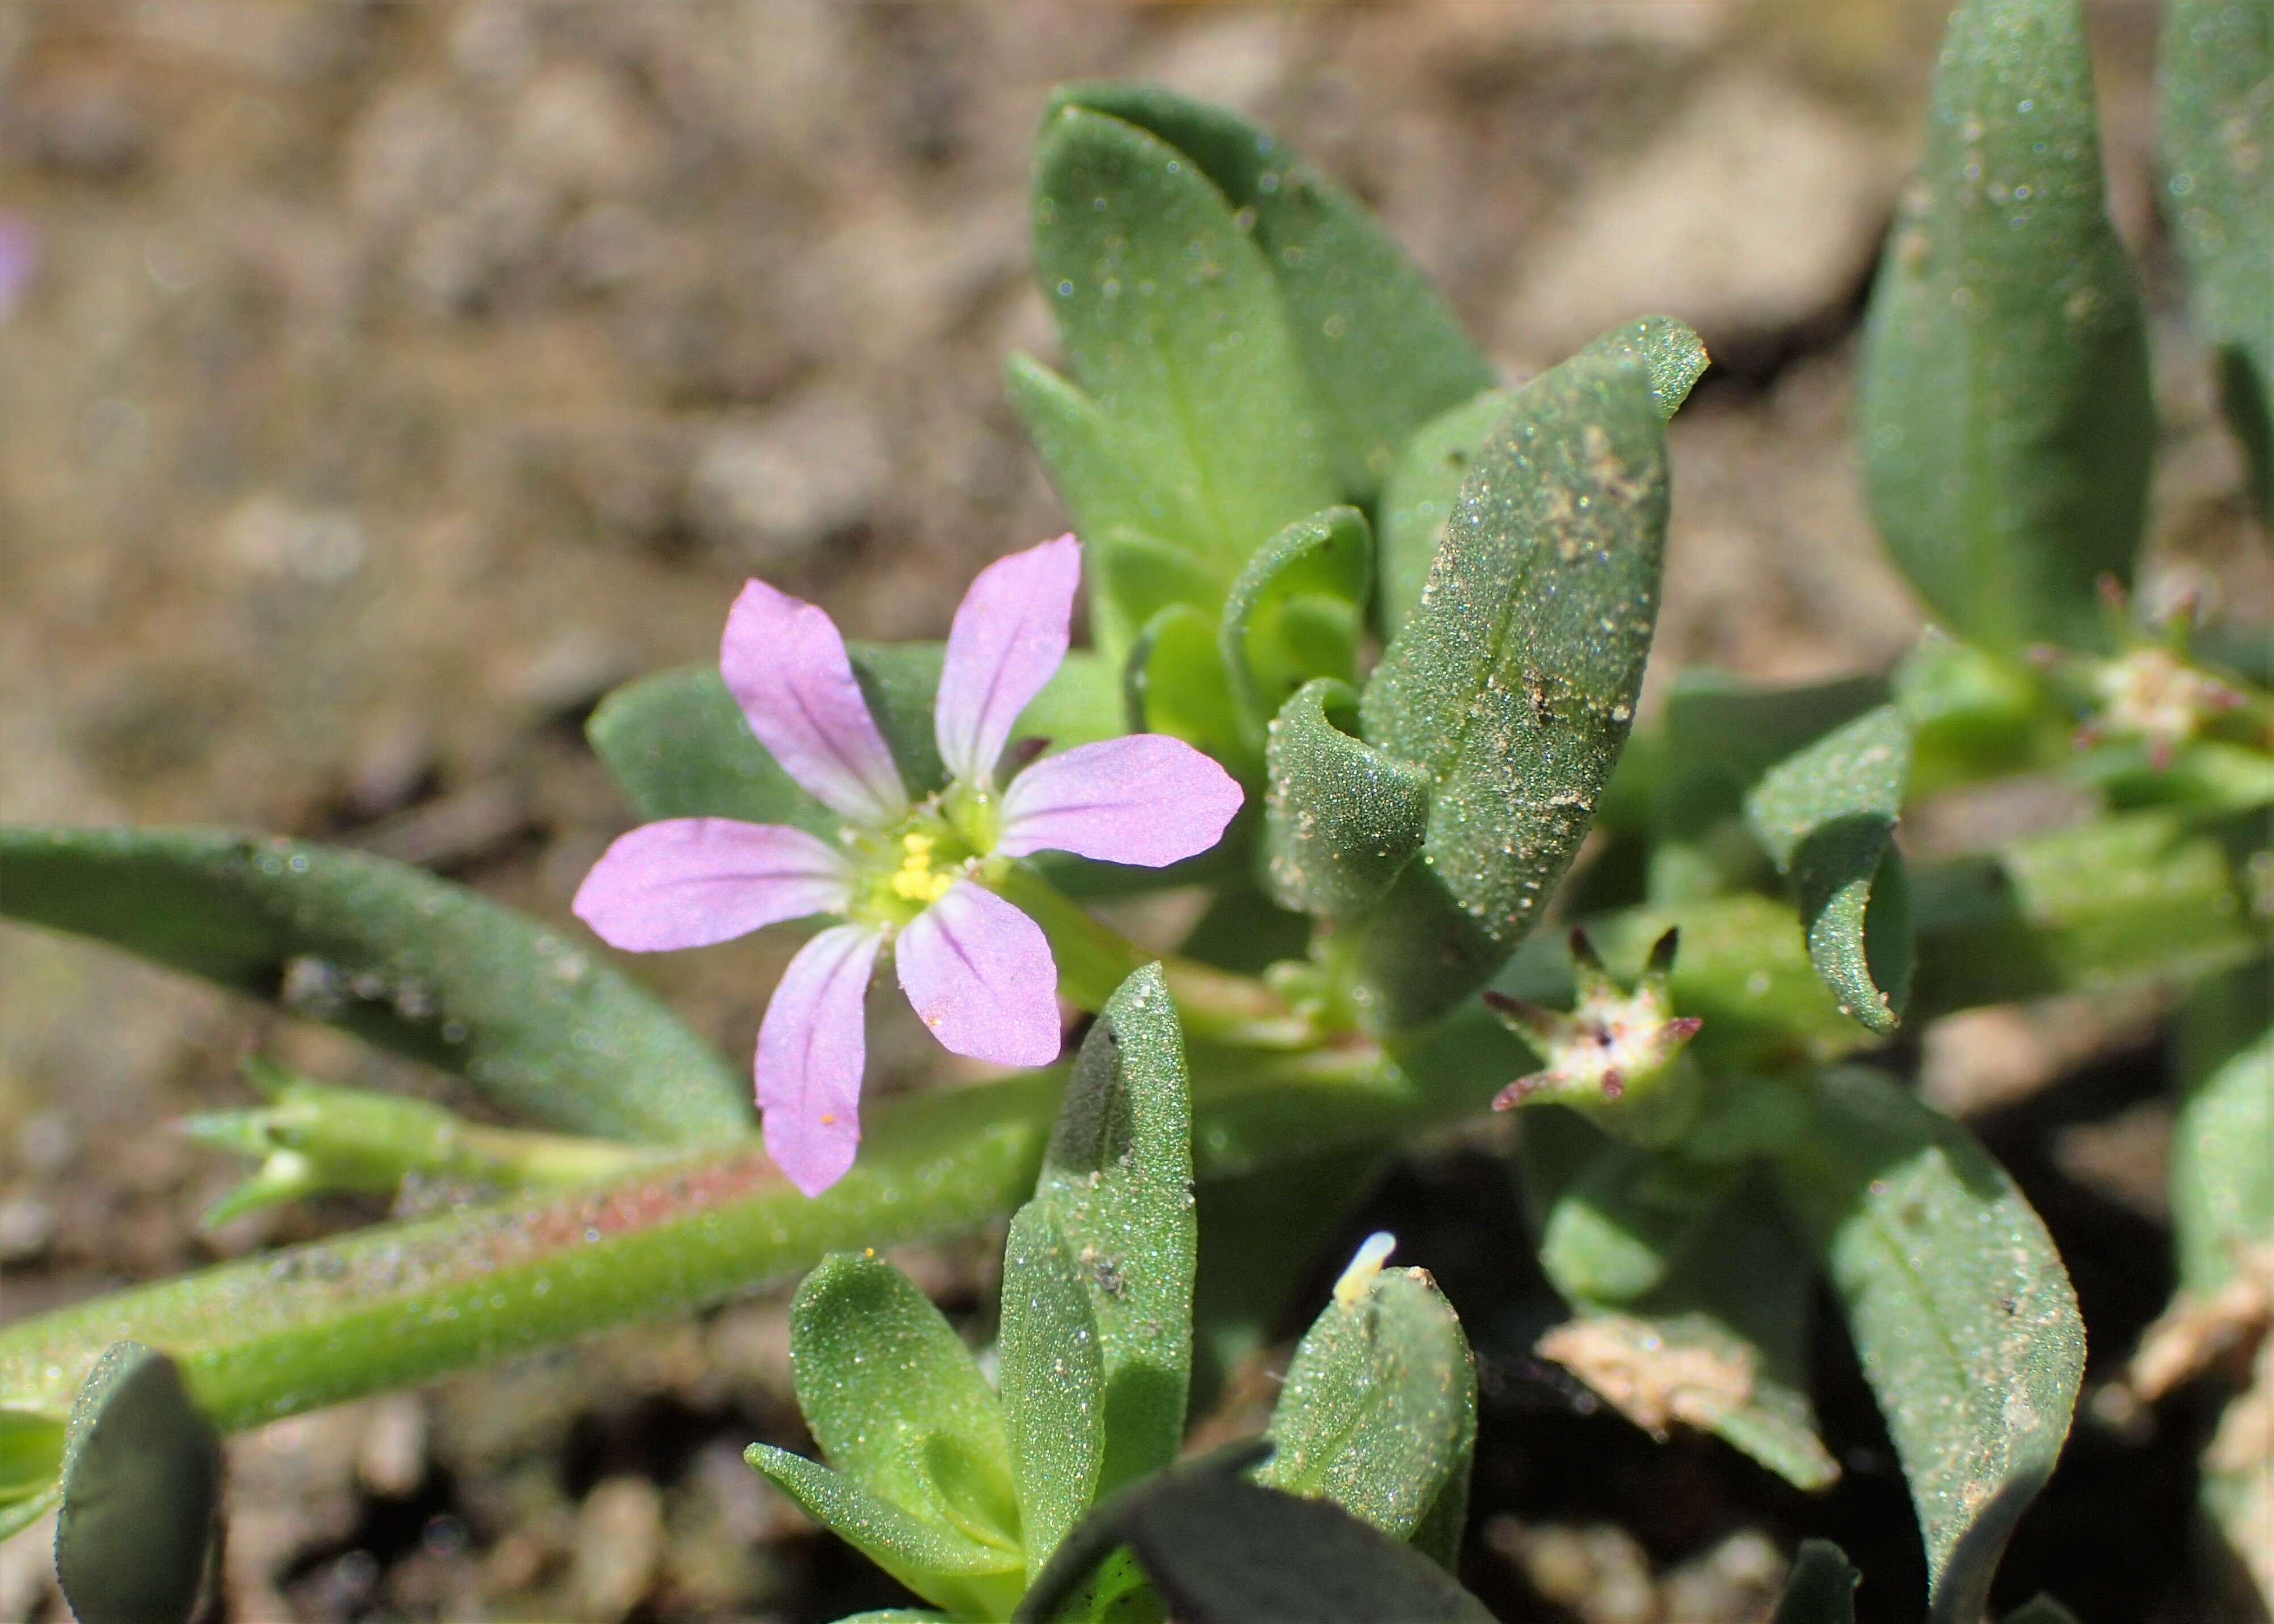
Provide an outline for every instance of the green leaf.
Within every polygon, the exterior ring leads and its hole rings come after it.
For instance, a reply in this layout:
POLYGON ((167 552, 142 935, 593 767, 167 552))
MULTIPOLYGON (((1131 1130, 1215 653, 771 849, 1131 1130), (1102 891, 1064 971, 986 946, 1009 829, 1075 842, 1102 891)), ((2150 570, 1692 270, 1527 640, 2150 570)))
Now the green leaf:
POLYGON ((837 1624, 932 1624, 947 1619, 949 1615, 925 1610, 893 1608, 864 1612, 839 1620, 837 1624))
POLYGON ((1024 1587, 1024 1571, 1017 1550, 980 1541, 918 1517, 844 1474, 769 1445, 752 1444, 746 1452, 745 1461, 822 1524, 862 1552, 906 1587, 963 1619, 989 1620, 1005 1617, 1024 1587))
POLYGON ((715 665, 677 667, 644 676, 613 690, 586 721, 587 739, 641 819, 705 816, 727 817, 763 823, 787 823, 832 839, 842 821, 794 782, 755 739, 715 665))
POLYGON ((1366 600, 1374 573, 1372 536, 1364 516, 1353 508, 1333 508, 1299 522, 1278 533, 1248 560, 1226 599, 1220 634, 1224 662, 1252 736, 1259 739, 1266 724, 1299 687, 1317 677, 1355 681, 1366 600))
POLYGON ((271 837, 199 829, 0 831, 0 913, 99 939, 463 1076, 486 1098, 524 1118, 576 1132, 666 1142, 718 1142, 751 1133, 746 1085, 658 1002, 578 945, 568 934, 422 871, 363 853, 271 837))
MULTIPOLYGON (((1141 537, 1184 559, 1183 573, 1215 583, 1228 578, 1229 567, 1210 557, 1209 525, 1194 507, 1193 491, 1159 477, 1104 410, 1073 383, 1026 355, 1013 354, 1005 372, 1013 402, 1079 533, 1094 545, 1121 536, 1141 537)), ((1147 614, 1125 606, 1100 560, 1092 559, 1091 597, 1095 639, 1110 656, 1122 650, 1147 614)))
POLYGON ((1256 1480, 1290 1493, 1327 1499, 1394 1538, 1410 1541, 1450 1570, 1463 1528, 1476 1430, 1476 1380, 1470 1350, 1454 1312, 1423 1270, 1397 1269, 1382 1272, 1358 1290, 1338 1289, 1296 1349, 1268 1432, 1277 1448, 1256 1480))
POLYGON ((1726 819, 1743 816, 1745 793, 1773 766, 1832 730, 1887 700, 1889 686, 1882 677, 1855 677, 1805 685, 1762 687, 1721 671, 1695 667, 1677 673, 1669 684, 1660 721, 1653 729, 1630 740, 1605 795, 1600 824, 1647 833, 1655 841, 1703 837, 1726 819))
POLYGON ((1050 1215, 1071 1252, 1099 1334, 1104 1379, 1104 1453, 1096 1491, 1100 1495, 1173 1461, 1181 1444, 1192 1356, 1192 1301, 1196 1248, 1188 1088, 1182 1035, 1160 968, 1152 965, 1133 974, 1108 1001, 1080 1049, 1036 1191, 1035 1205, 1050 1215))
MULTIPOLYGON (((586 723, 589 741, 642 820, 714 816, 796 826, 833 839, 842 821, 790 779, 754 737, 714 665, 689 665, 651 673, 613 690, 586 723)), ((931 708, 944 647, 936 643, 882 645, 849 643, 847 654, 902 769, 918 792, 937 787, 940 773, 932 733, 931 708)), ((1122 722, 1118 678, 1096 655, 1076 650, 1018 719, 1013 739, 1043 739, 1055 749, 1118 735, 1122 722)))
MULTIPOLYGON (((1653 629, 1667 511, 1664 426, 1640 364, 1576 358, 1528 386, 1471 470, 1420 605, 1391 643, 1364 693, 1360 712, 1367 741, 1429 768, 1436 779, 1424 858, 1445 889, 1503 954, 1525 935, 1578 848, 1630 724, 1653 629)), ((1441 976, 1444 1005, 1474 989, 1475 980, 1441 976)))
POLYGON ((1132 647, 1124 677, 1124 693, 1132 731, 1153 731, 1185 740, 1222 760, 1236 776, 1252 779, 1254 776, 1254 754, 1219 650, 1218 623, 1213 615, 1188 604, 1175 604, 1160 611, 1146 622, 1132 647))
MULTIPOLYGON (((1660 1153, 1634 1181, 1653 1180, 1669 1199, 1647 1203, 1624 1192, 1603 1199, 1604 1167, 1639 1155, 1568 1110, 1529 1112, 1519 1140, 1527 1207, 1554 1282, 1580 1317, 1542 1340, 1541 1351, 1564 1363, 1637 1425, 1660 1434, 1675 1420, 1710 1432, 1804 1491, 1821 1490, 1838 1479, 1839 1469, 1822 1440, 1809 1395, 1810 1330, 1816 1268, 1766 1192, 1750 1184, 1731 1191, 1729 1167, 1680 1166, 1682 1158, 1660 1153), (1557 1233, 1587 1206, 1601 1213, 1609 1243, 1581 1250, 1582 1235, 1557 1233), (1687 1229, 1677 1227, 1677 1207, 1691 1206, 1687 1229)), ((1788 1093, 1781 1085, 1756 1084, 1748 1109, 1781 1105, 1788 1093)), ((1710 1115, 1694 1139, 1698 1150, 1729 1132, 1710 1115)), ((1757 1150, 1782 1141, 1784 1132, 1747 1135, 1757 1150)), ((1723 1103, 1733 1086, 1719 1085, 1723 1103)))
POLYGON ((1826 1540, 1810 1539, 1801 1543, 1787 1583, 1770 1624, 1856 1624, 1855 1592, 1861 1577, 1838 1546, 1826 1540))
POLYGON ((817 1267, 801 1288, 791 1311, 791 1352, 796 1395, 807 1424, 831 1465, 862 1488, 933 1527, 1005 1552, 1011 1563, 1020 1563, 1020 1523, 1009 1443, 1000 1407, 964 1345, 937 1309, 896 1267, 871 1255, 836 1254, 817 1267))
POLYGON ((1384 488, 1381 507, 1380 584, 1375 618, 1383 635, 1392 637, 1405 626, 1419 604, 1465 480, 1497 426, 1506 417, 1518 395, 1516 390, 1492 387, 1447 410, 1420 427, 1404 446, 1384 488))
POLYGON ((1380 1145, 1359 1145, 1317 1153, 1260 1172, 1210 1179, 1199 1191, 1199 1240, 1194 1301, 1195 1365, 1193 1407, 1206 1411, 1231 1373, 1259 1351, 1279 1329, 1284 1310, 1308 1278, 1322 1247, 1369 1192, 1389 1152, 1380 1145))
POLYGON ((1925 154, 1884 257, 1867 323, 1858 421, 1870 504, 1886 546, 1931 608, 1963 637, 2003 650, 2041 640, 2093 647, 2106 636, 2095 583, 2104 573, 2128 582, 2142 530, 2155 429, 2142 312, 2133 271, 2105 213, 2090 55, 2076 0, 1964 0, 1952 19, 1934 78, 1925 154))
POLYGON ((1492 1615, 1429 1558, 1326 1500, 1299 1498, 1237 1478, 1193 1474, 1139 1498, 1118 1519, 1121 1531, 1177 1619, 1186 1624, 1261 1624, 1267 1620, 1322 1624, 1490 1624, 1492 1615))
POLYGON ((2105 818, 1921 869, 1913 878, 1913 909, 1925 940, 1913 998, 1933 1011, 2112 986, 2148 977, 2184 981, 2235 966, 2263 951, 2235 864, 2218 836, 2175 813, 2149 812, 2105 818))
MULTIPOLYGON (((1191 159, 1133 124, 1076 107, 1060 106, 1048 114, 1037 141, 1034 189, 1035 272, 1074 374, 1098 414, 1078 462, 1052 466, 1053 477, 1078 480, 1106 456, 1130 471, 1106 482, 1118 507, 1132 488, 1165 493, 1158 510, 1128 516, 1132 527, 1211 559, 1227 575, 1272 533, 1337 500, 1307 389, 1268 265, 1226 200, 1191 159)), ((1099 647, 1111 658, 1125 652, 1131 626, 1098 599, 1099 647)), ((1059 409, 1036 435, 1047 455, 1078 415, 1059 409)), ((1067 502, 1087 523, 1096 501, 1069 489, 1067 502)), ((1029 387, 1020 403, 1042 396, 1029 387)))
POLYGON ((64 1424, 48 1416, 11 1409, 0 1409, 0 1538, 42 1515, 57 1496, 66 1431, 64 1424))
POLYGON ((1082 106, 1144 128, 1191 157, 1250 227, 1276 282, 1293 340, 1333 446, 1335 472, 1346 499, 1369 507, 1400 447, 1428 418, 1495 381, 1492 372, 1442 301, 1369 212, 1276 138, 1230 112, 1150 85, 1091 83, 1063 86, 1053 94, 1052 107, 1082 106))
POLYGON ((1074 1259, 1044 1206, 1031 1202, 1013 1218, 1005 1242, 1001 1304, 1000 1392, 1018 1493, 1028 1574, 1031 1579, 1093 1502, 1103 1452, 1105 1374, 1096 1327, 1074 1259))
POLYGON ((1213 613, 1225 595, 1227 577, 1211 568, 1211 561, 1195 553, 1125 526, 1107 530, 1091 549, 1096 568, 1096 589, 1101 598, 1112 604, 1117 616, 1133 627, 1142 628, 1164 611, 1182 605, 1205 616, 1213 613))
MULTIPOLYGON (((1105 1604, 1126 1588, 1135 1565, 1124 1545, 1123 1520, 1126 1513, 1147 1499, 1194 1477, 1238 1476, 1248 1471, 1272 1453, 1269 1440, 1254 1438, 1235 1440, 1174 1464, 1111 1494, 1073 1531, 1030 1587, 1015 1613, 1012 1624, 1048 1624, 1065 1616, 1078 1597, 1087 1604, 1081 1616, 1119 1622, 1121 1615, 1105 1604)), ((1157 1609, 1146 1616, 1158 1619, 1157 1609)))
POLYGON ((1736 1173, 1728 1166, 1702 1166, 1683 1155, 1649 1151, 1621 1140, 1604 1142, 1579 1169, 1549 1204, 1540 1236, 1540 1261, 1552 1285, 1570 1301, 1615 1307, 1656 1290, 1701 1233, 1706 1221, 1728 1192, 1736 1173))
MULTIPOLYGON (((1472 465, 1519 396, 1520 390, 1490 389, 1448 409, 1415 430, 1399 454, 1382 495, 1379 623, 1385 635, 1396 635, 1417 606, 1461 488, 1472 465)), ((1579 353, 1602 360, 1633 359, 1647 367, 1660 415, 1669 421, 1707 364, 1706 352, 1692 329, 1670 316, 1646 316, 1605 334, 1579 353)))
POLYGON ((2274 519, 2274 193, 2265 167, 2274 148, 2274 6, 2266 0, 2176 0, 2169 10, 2161 50, 2162 112, 2160 134, 2168 211, 2190 274, 2195 312, 2218 360, 2225 402, 2248 455, 2260 512, 2274 519))
POLYGON ((74 1614, 86 1624, 187 1624, 198 1600, 216 1527, 222 1462, 218 1436, 190 1400, 171 1359, 136 1342, 122 1342, 110 1347, 91 1372, 72 1409, 62 1468, 63 1505, 56 1533, 56 1575, 74 1614))
POLYGON ((1998 1560, 2017 1520, 2052 1471, 2068 1429, 2082 1369, 2084 1334, 2073 1290, 2050 1236, 2010 1178, 1965 1131, 1871 1071, 1851 1069, 1821 1072, 1812 1086, 1813 1121, 1777 1161, 1782 1191, 1821 1253, 1910 1485, 1928 1555, 1931 1624, 1972 1624, 1983 1612, 1998 1560))
POLYGON ((1649 372, 1653 395, 1662 419, 1670 422, 1711 362, 1702 339, 1685 323, 1671 315, 1657 314, 1638 317, 1594 339, 1577 354, 1608 360, 1634 360, 1645 365, 1649 372))
POLYGON ((1749 823, 1778 866, 1796 883, 1811 960, 1847 1011, 1875 1034, 1892 1034, 1909 994, 1914 953, 1908 877, 1893 838, 1908 784, 1911 751, 1910 729, 1899 707, 1886 704, 1846 725, 1779 764, 1762 778, 1746 801, 1749 823))
POLYGON ((1308 683, 1289 699, 1271 725, 1265 751, 1269 789, 1265 804, 1264 846, 1273 897, 1282 905, 1333 921, 1354 918, 1379 900, 1421 847, 1427 831, 1430 784, 1427 771, 1356 738, 1358 697, 1346 685, 1324 678, 1308 683))
POLYGON ((12 1500, 42 1490, 56 1479, 64 1456, 65 1425, 48 1416, 22 1410, 0 1409, 0 1500, 12 1500))
POLYGON ((2177 1062, 2183 1094, 2173 1131, 2170 1174, 2172 1221, 2182 1287, 2206 1299, 2231 1280, 2245 1251, 2274 1240, 2274 1026, 2269 1023, 2270 966, 2263 959, 2195 989, 2180 1016, 2177 1062))

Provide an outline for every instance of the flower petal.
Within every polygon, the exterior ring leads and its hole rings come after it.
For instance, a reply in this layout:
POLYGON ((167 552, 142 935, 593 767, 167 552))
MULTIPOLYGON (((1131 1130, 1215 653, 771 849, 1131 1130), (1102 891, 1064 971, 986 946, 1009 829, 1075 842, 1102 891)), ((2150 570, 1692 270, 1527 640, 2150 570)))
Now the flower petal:
POLYGON ((972 881, 962 879, 899 934, 896 952, 899 981, 919 1016, 951 1052, 1004 1065, 1038 1066, 1056 1059, 1061 1049, 1062 1029, 1056 1000, 1057 972, 1047 940, 1039 927, 1023 912, 972 881))
POLYGON ((826 805, 845 816, 876 827, 904 815, 908 802, 898 772, 854 676, 841 636, 824 610, 751 579, 734 604, 721 644, 721 674, 757 739, 792 778, 826 805))
POLYGON ((757 1096, 768 1153, 791 1182, 810 1198, 836 1183, 852 1165, 860 1134, 858 1109, 865 1058, 864 996, 884 935, 870 926, 842 925, 822 931, 803 946, 787 966, 762 1021, 756 1056, 757 1096))
POLYGON ((1049 681, 1066 656, 1073 604, 1080 576, 1080 544, 1071 533, 994 562, 975 578, 956 612, 949 635, 935 707, 935 732, 941 757, 953 777, 966 782, 982 782, 990 776, 1020 714, 1049 681))
POLYGON ((1216 844, 1245 799, 1240 786, 1214 760, 1181 741, 1159 734, 1141 733, 1081 746, 1036 762, 1013 781, 1003 796, 1002 832, 994 850, 1013 857, 1046 850, 1062 851, 1096 860, 1149 867, 1163 867, 1205 851, 1216 844))
POLYGON ((726 941, 780 921, 843 909, 847 897, 847 871, 839 853, 809 832, 786 826, 759 825, 715 816, 663 821, 636 828, 614 841, 581 883, 573 911, 613 947, 641 951, 681 949, 726 941))

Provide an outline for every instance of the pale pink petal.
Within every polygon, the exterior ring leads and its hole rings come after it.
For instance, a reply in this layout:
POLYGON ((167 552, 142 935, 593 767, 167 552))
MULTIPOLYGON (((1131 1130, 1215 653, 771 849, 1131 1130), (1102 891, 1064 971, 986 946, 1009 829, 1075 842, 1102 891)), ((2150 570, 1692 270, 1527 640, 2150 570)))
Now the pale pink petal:
POLYGON ((788 966, 769 1004, 760 1029, 756 1057, 757 1095, 767 1151, 792 1183, 809 1197, 818 1195, 842 1177, 852 1163, 860 1135, 858 1109, 865 1058, 864 996, 884 936, 870 926, 842 925, 820 932, 802 947, 788 966))
POLYGON ((1012 857, 1052 849, 1100 861, 1148 867, 1164 867, 1214 846, 1244 801, 1240 786, 1214 760, 1184 741, 1159 734, 1141 733, 1083 745, 1038 761, 1012 781, 1002 800, 1002 832, 993 850, 1012 857))
POLYGON ((636 951, 675 950, 724 942, 778 921, 842 909, 847 898, 847 873, 842 858, 826 844, 800 829, 707 817, 664 821, 636 828, 614 842, 582 883, 573 904, 574 912, 613 947, 636 951))
POLYGON ((721 674, 757 739, 793 779, 843 816, 876 827, 904 816, 908 804, 898 771, 857 685, 840 632, 823 610, 751 579, 733 606, 721 644, 721 674))
POLYGON ((985 781, 1001 754, 1018 717, 1056 673, 1068 650, 1070 620, 1080 574, 1080 544, 1070 534, 998 560, 976 575, 958 608, 949 634, 935 708, 935 733, 940 754, 952 776, 965 782, 985 781))
POLYGON ((1008 1066, 1039 1066, 1058 1058, 1063 1037, 1056 998, 1057 974, 1047 940, 1039 927, 1020 909, 970 880, 961 880, 900 932, 895 947, 899 981, 919 1016, 945 1049, 960 1055, 1008 1066))

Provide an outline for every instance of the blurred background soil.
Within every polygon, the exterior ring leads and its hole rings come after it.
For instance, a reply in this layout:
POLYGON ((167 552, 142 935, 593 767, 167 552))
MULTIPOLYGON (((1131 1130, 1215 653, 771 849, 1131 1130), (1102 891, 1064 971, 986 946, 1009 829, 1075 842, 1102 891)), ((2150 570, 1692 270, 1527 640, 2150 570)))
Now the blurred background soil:
MULTIPOLYGON (((653 666, 712 658, 727 601, 750 573, 824 603, 856 635, 936 637, 973 568, 1064 523, 1000 385, 1005 354, 1054 347, 1026 268, 1026 147, 1047 87, 1074 76, 1153 78, 1264 119, 1377 207, 1511 376, 1529 375, 1620 319, 1667 309, 1698 326, 1720 361, 1673 430, 1677 499, 1657 673, 1702 662, 1783 680, 1885 665, 1916 635, 1917 612, 1871 542, 1850 463, 1847 423, 1860 301, 1913 144, 1942 0, 1683 0, 1250 8, 950 3, 255 4, 218 0, 7 0, 0 20, 0 814, 13 821, 222 823, 323 837, 425 864, 553 917, 627 813, 581 742, 579 722, 606 688, 653 666)), ((228 1618, 824 1619, 894 1594, 740 1464, 753 1436, 798 1446, 779 1301, 758 1301, 274 1426, 233 1443, 228 1618)), ((1525 1269, 1500 1164, 1457 1147, 1411 1162, 1372 1200, 1454 1290, 1484 1360, 1487 1411, 1470 1577, 1510 1619, 1678 1624, 1761 1618, 1796 1533, 1833 1531, 1875 1568, 1865 1616, 1900 1617, 1920 1583, 1900 1483, 1845 1350, 1828 1344, 1829 1415, 1849 1486, 1811 1505, 1714 1445, 1652 1445, 1525 1351, 1555 1306, 1525 1269)), ((238 1170, 171 1133, 180 1113, 245 1101, 235 1063, 256 1043, 324 1078, 446 1090, 353 1046, 86 945, 0 929, 0 1320, 380 1214, 344 1199, 197 1229, 238 1170)), ((2118 1357, 2163 1289, 2157 1062, 2142 1010, 1985 1012, 1924 1034, 1929 1091, 1982 1120, 2062 1234, 2103 1353, 2118 1357), (2083 1105, 2029 1116, 2036 1088, 2115 1044, 2116 1058, 2059 1094, 2083 1105)), ((2153 204, 2151 68, 2155 5, 2094 4, 2114 212, 2144 257, 2155 305, 2166 444, 2156 523, 2173 574, 2263 613, 2268 567, 2233 508, 2236 460, 2210 410, 2153 204)), ((2103 1443, 2084 1425, 2084 1493, 2039 1513, 2015 1560, 2043 1583, 2060 1568, 2030 1542, 2092 1502, 2094 1449, 2123 1465, 2140 1507, 2091 1538, 2147 1545, 2071 1601, 2092 1620, 2193 1617, 2173 1571, 2191 1485, 2188 1446, 2103 1443)), ((637 966, 706 1032, 746 1054, 779 951, 764 942, 637 966)), ((36 1531, 0 1547, 0 1619, 62 1618, 36 1531)), ((975 1312, 990 1290, 983 1245, 904 1259, 954 1310, 975 1312)), ((891 1026, 877 1040, 888 1085, 930 1064, 919 1036, 891 1026)))

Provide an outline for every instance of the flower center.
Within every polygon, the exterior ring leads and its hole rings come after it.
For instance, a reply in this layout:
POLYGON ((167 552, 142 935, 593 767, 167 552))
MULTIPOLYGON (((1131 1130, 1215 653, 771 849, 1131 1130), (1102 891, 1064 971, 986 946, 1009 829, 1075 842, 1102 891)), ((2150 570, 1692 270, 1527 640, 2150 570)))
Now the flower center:
POLYGON ((931 805, 921 808, 894 830, 860 840, 854 859, 859 876, 855 884, 851 917, 894 931, 910 923, 927 908, 942 898, 968 870, 975 853, 968 839, 931 805))
POLYGON ((892 875, 889 883, 893 893, 900 898, 925 905, 939 900, 953 884, 955 876, 935 867, 934 855, 937 840, 929 834, 910 831, 900 838, 902 855, 900 868, 892 875))

